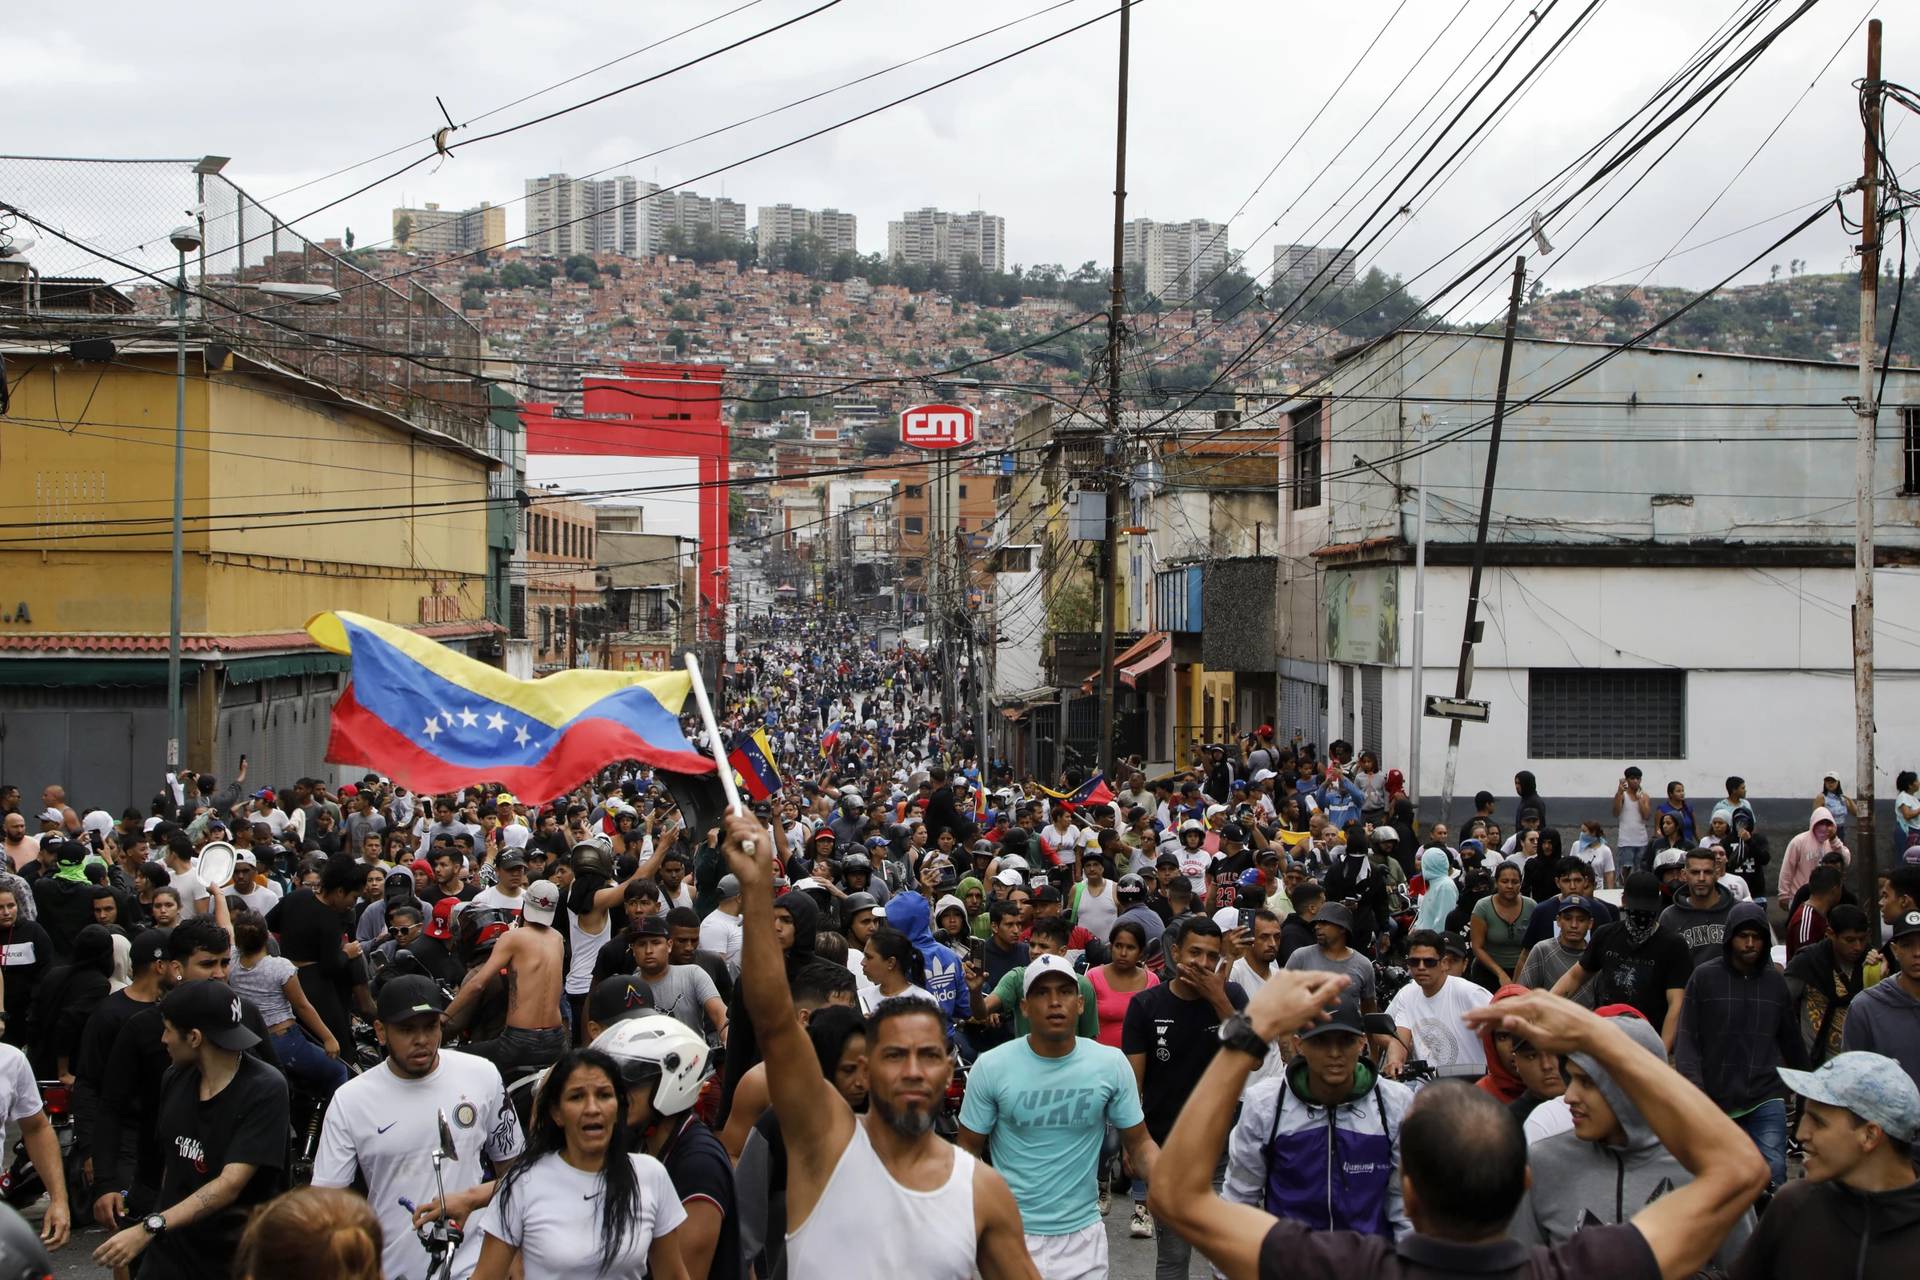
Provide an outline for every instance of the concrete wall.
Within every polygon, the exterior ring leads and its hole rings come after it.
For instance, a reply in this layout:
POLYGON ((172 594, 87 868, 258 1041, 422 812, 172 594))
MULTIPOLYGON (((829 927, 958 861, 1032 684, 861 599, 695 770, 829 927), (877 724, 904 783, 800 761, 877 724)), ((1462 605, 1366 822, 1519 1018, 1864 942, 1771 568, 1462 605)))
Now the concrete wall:
MULTIPOLYGON (((1514 408, 1505 422, 1492 529, 1494 540, 1583 544, 1631 542, 1851 543, 1855 417, 1843 399, 1858 390, 1853 366, 1662 350, 1634 350, 1621 355, 1536 404, 1514 408)), ((1423 406, 1434 415, 1434 436, 1490 417, 1497 385, 1499 337, 1402 335, 1339 368, 1331 378, 1326 473, 1352 469, 1356 454, 1405 487, 1416 483, 1417 460, 1389 460, 1413 444, 1423 406)), ((1471 541, 1486 464, 1487 432, 1483 429, 1426 455, 1429 543, 1471 541)), ((1902 494, 1900 407, 1920 405, 1920 373, 1895 371, 1889 376, 1880 423, 1876 517, 1881 545, 1920 547, 1920 497, 1902 494)), ((1397 499, 1389 482, 1373 469, 1327 480, 1328 540, 1339 544, 1381 536, 1412 538, 1412 502, 1397 499)), ((1603 346, 1521 341, 1515 349, 1510 397, 1514 402, 1538 394, 1604 353, 1603 346)))
MULTIPOLYGON (((1482 587, 1486 637, 1477 650, 1472 696, 1492 703, 1490 724, 1464 727, 1457 792, 1487 788, 1503 796, 1516 769, 1531 768, 1548 795, 1609 796, 1623 766, 1638 763, 1649 781, 1680 778, 1711 801, 1728 773, 1746 777, 1752 796, 1789 799, 1813 795, 1823 770, 1837 767, 1849 792, 1855 791, 1850 632, 1851 572, 1843 569, 1622 569, 1521 567, 1489 569, 1482 587), (1529 760, 1527 750, 1528 670, 1533 668, 1680 669, 1687 671, 1684 756, 1676 759, 1529 760)), ((1881 728, 1877 793, 1888 797, 1897 771, 1920 766, 1900 735, 1920 717, 1920 570, 1882 569, 1876 575, 1877 722, 1881 728)), ((1466 568, 1428 568, 1424 693, 1451 694, 1466 597, 1466 568)), ((1410 695, 1404 655, 1401 666, 1384 671, 1384 759, 1406 768, 1410 695)), ((1423 729, 1420 792, 1437 797, 1444 767, 1447 722, 1428 718, 1423 729)), ((1401 655, 1411 654, 1413 570, 1401 568, 1401 655)))

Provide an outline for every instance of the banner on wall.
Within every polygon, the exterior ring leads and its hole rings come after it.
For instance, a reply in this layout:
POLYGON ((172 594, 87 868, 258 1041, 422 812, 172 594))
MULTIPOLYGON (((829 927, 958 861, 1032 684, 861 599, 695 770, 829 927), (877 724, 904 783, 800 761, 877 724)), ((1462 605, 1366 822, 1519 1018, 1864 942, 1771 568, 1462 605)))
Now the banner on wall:
POLYGON ((1394 665, 1397 660, 1398 618, 1398 571, 1391 567, 1348 570, 1327 570, 1324 581, 1326 612, 1327 657, 1330 662, 1348 664, 1394 665))

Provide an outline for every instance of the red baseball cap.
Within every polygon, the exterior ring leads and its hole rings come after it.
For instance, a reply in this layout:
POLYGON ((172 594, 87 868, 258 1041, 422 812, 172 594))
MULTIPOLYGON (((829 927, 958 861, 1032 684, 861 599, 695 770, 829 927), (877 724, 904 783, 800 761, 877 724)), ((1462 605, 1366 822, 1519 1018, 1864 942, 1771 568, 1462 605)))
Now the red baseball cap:
POLYGON ((457 897, 443 897, 436 902, 429 918, 423 926, 423 931, 426 936, 441 940, 449 940, 453 937, 451 921, 454 912, 462 903, 457 897))

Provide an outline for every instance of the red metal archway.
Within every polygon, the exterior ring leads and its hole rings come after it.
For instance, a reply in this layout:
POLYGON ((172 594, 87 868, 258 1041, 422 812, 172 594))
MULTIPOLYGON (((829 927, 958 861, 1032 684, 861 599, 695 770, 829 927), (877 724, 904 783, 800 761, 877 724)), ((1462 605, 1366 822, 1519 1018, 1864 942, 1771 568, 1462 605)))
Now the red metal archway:
POLYGON ((729 428, 720 408, 724 366, 659 363, 624 364, 622 377, 590 377, 583 380, 583 417, 560 416, 553 404, 530 402, 521 407, 528 456, 562 455, 584 462, 592 458, 694 458, 698 463, 699 608, 706 634, 716 639, 725 637, 729 558, 729 428))

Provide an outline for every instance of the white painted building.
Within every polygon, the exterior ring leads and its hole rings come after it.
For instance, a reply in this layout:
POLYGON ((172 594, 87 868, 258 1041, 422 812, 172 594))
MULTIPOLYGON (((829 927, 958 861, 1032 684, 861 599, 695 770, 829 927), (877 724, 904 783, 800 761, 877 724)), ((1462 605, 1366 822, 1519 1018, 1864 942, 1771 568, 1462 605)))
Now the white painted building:
MULTIPOLYGON (((1851 365, 1654 349, 1608 355, 1606 345, 1521 340, 1516 349, 1480 607, 1485 625, 1470 696, 1491 703, 1491 723, 1464 727, 1456 795, 1485 787, 1505 798, 1513 772, 1532 768, 1546 796, 1609 797, 1624 765, 1638 764, 1655 790, 1677 777, 1710 804, 1724 775, 1743 774, 1755 798, 1812 797, 1825 769, 1839 769, 1848 794, 1855 792, 1851 668, 1854 395, 1858 376, 1851 365)), ((1282 720, 1308 723, 1308 736, 1378 746, 1387 764, 1407 767, 1413 624, 1416 444, 1423 407, 1434 419, 1426 469, 1428 558, 1423 693, 1452 694, 1500 353, 1498 336, 1398 333, 1344 359, 1315 399, 1268 416, 1289 439, 1282 462, 1280 627, 1282 720)), ((1920 716, 1920 374, 1894 371, 1887 382, 1876 473, 1879 795, 1916 756, 1903 731, 1920 716)), ((1440 794, 1448 723, 1425 718, 1418 794, 1440 794)))

